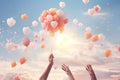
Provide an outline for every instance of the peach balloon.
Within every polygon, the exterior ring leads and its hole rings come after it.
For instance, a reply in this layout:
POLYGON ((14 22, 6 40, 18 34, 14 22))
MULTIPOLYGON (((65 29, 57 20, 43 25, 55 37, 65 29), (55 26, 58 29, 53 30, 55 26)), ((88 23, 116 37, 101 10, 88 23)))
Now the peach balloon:
POLYGON ((48 15, 48 10, 47 12, 46 10, 42 12, 42 16, 45 17, 48 15))
POLYGON ((90 32, 85 32, 85 35, 86 39, 90 39, 92 37, 92 33, 90 32))
POLYGON ((15 61, 14 60, 11 64, 11 66, 12 68, 16 66, 17 65, 15 61))
POLYGON ((26 62, 26 58, 25 57, 21 57, 19 61, 21 63, 19 64, 24 64, 26 62))
POLYGON ((27 14, 22 14, 21 17, 22 20, 24 21, 28 19, 28 18, 27 14))
POLYGON ((112 51, 110 49, 106 49, 104 52, 105 56, 108 57, 111 55, 112 51))
POLYGON ((93 35, 92 40, 93 42, 97 42, 99 39, 98 35, 93 35))
POLYGON ((41 48, 45 48, 45 44, 42 43, 40 46, 41 48))

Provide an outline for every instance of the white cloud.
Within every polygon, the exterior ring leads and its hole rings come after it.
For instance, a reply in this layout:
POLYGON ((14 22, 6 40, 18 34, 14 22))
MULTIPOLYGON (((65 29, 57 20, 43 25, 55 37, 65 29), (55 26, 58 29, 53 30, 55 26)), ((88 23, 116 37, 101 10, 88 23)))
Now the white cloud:
MULTIPOLYGON (((109 14, 106 12, 100 12, 93 15, 94 16, 105 16, 109 14)), ((88 12, 84 12, 83 14, 85 15, 89 15, 88 12)))

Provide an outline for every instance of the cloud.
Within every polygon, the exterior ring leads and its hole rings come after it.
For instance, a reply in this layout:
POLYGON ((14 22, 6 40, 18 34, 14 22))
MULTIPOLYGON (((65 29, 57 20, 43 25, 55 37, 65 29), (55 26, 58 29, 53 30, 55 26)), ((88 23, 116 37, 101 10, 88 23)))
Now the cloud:
MULTIPOLYGON (((106 12, 100 12, 93 15, 94 16, 105 16, 109 14, 106 12)), ((83 14, 85 15, 89 15, 88 12, 84 12, 83 14)))

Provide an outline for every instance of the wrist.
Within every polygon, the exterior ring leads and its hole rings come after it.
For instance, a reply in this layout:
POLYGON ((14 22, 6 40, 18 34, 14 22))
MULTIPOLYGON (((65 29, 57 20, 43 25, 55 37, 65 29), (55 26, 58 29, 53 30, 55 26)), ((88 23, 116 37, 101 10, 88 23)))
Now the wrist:
POLYGON ((49 62, 50 65, 53 65, 53 62, 49 62))

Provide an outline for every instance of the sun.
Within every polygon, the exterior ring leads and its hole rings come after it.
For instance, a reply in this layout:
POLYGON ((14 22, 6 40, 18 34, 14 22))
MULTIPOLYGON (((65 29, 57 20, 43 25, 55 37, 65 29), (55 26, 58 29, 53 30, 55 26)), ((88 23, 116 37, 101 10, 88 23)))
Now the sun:
POLYGON ((75 41, 75 40, 70 34, 62 33, 63 34, 59 33, 57 35, 56 33, 55 39, 55 43, 58 48, 68 48, 72 47, 72 46, 75 41))

